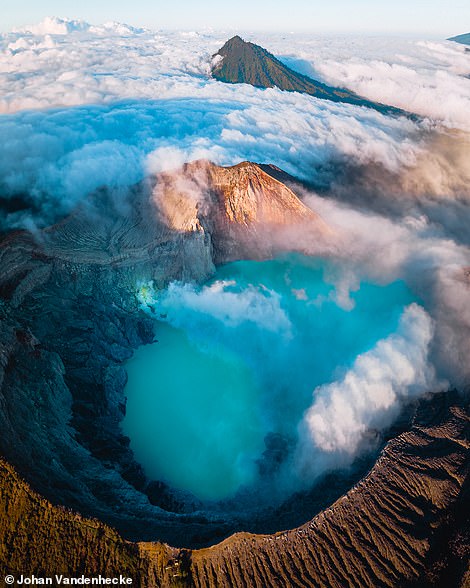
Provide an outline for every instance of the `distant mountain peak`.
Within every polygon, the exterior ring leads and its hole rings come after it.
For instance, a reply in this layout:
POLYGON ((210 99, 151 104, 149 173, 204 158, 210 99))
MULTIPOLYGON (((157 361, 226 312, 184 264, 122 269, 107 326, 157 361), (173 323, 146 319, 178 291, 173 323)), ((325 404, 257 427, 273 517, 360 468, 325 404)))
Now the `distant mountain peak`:
POLYGON ((246 43, 246 42, 241 36, 237 35, 235 35, 227 41, 225 45, 231 44, 242 43, 246 43))
POLYGON ((407 114, 399 109, 370 101, 346 89, 332 87, 294 71, 261 46, 243 40, 239 35, 235 35, 226 42, 223 46, 213 57, 212 75, 217 80, 228 83, 245 83, 260 88, 271 88, 276 87, 282 90, 309 94, 318 98, 347 103, 372 108, 386 114, 407 114))
POLYGON ((448 39, 447 40, 456 42, 462 44, 466 45, 470 45, 470 33, 465 33, 450 38, 448 39))

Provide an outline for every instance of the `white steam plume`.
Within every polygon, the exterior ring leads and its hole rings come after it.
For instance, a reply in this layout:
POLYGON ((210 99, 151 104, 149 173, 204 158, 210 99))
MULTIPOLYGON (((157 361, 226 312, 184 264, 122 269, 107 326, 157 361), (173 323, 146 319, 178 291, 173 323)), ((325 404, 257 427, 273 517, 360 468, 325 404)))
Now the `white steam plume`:
POLYGON ((290 321, 282 307, 280 297, 276 292, 270 290, 257 288, 250 286, 240 293, 230 291, 231 282, 218 281, 209 286, 205 286, 201 289, 189 284, 171 283, 156 307, 163 312, 170 312, 172 317, 172 323, 181 328, 185 327, 185 313, 197 313, 210 316, 228 327, 235 327, 247 322, 269 331, 275 332, 288 337, 291 327, 290 321))
POLYGON ((318 470, 318 452, 324 467, 350 464, 373 429, 381 430, 392 423, 403 403, 429 392, 442 388, 446 384, 437 382, 433 368, 428 361, 429 348, 433 332, 432 321, 425 311, 416 304, 412 304, 404 312, 397 332, 378 342, 372 350, 357 357, 353 366, 341 380, 317 388, 313 393, 314 401, 306 413, 300 429, 301 439, 297 456, 298 466, 304 475, 318 470))

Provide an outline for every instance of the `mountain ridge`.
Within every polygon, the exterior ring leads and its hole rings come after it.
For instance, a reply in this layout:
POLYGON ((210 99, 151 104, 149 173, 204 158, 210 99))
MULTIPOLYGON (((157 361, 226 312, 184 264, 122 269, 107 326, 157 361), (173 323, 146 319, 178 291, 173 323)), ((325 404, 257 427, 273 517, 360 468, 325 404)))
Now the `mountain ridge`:
POLYGON ((193 230, 205 230, 211 235, 215 251, 215 262, 232 260, 247 256, 263 257, 271 255, 277 248, 282 249, 286 239, 291 242, 294 248, 298 249, 289 237, 294 228, 305 233, 307 238, 321 239, 330 237, 333 233, 319 215, 306 206, 290 188, 255 163, 244 161, 233 166, 223 167, 206 160, 197 160, 186 164, 180 169, 159 174, 154 191, 154 199, 161 215, 173 229, 184 231, 193 230))
POLYGON ((294 71, 261 46, 243 40, 239 35, 235 35, 224 44, 218 52, 213 55, 212 75, 216 80, 231 84, 246 83, 258 88, 271 88, 276 87, 284 91, 304 93, 320 99, 366 107, 376 110, 384 114, 397 115, 410 115, 401 109, 368 100, 346 89, 329 86, 305 75, 294 71))
POLYGON ((466 45, 470 45, 470 33, 462 33, 464 34, 457 35, 446 40, 451 41, 466 45))

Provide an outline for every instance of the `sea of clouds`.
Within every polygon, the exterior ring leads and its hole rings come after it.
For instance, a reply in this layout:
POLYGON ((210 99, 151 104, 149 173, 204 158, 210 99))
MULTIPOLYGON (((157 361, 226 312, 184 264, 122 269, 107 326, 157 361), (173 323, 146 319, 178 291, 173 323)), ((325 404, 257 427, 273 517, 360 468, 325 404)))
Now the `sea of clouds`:
MULTIPOLYGON (((406 185, 395 189, 404 194, 425 190, 427 198, 448 197, 449 190, 468 197, 470 145, 466 131, 470 129, 470 57, 461 44, 400 39, 263 35, 245 34, 246 38, 263 44, 289 65, 334 85, 346 86, 370 98, 425 116, 419 123, 403 118, 390 118, 365 108, 330 103, 299 94, 219 83, 209 77, 212 56, 232 32, 153 32, 114 23, 96 26, 79 21, 49 18, 38 24, 0 36, 0 133, 0 190, 3 198, 32 197, 40 216, 48 209, 62 213, 98 185, 126 186, 154 171, 204 156, 224 165, 246 159, 272 163, 305 180, 321 183, 351 183, 351 173, 365 175, 365 189, 379 181, 390 190, 397 174, 406 185), (358 63, 370 69, 359 74, 358 63)), ((9 217, 8 225, 23 223, 22 214, 9 217)), ((461 207, 456 203, 454 216, 460 217, 461 207)))
MULTIPOLYGON (((358 359, 344 378, 312 392, 312 404, 301 424, 298 462, 304 471, 319 468, 319 453, 326 468, 356 454, 371 428, 384 428, 410 398, 451 385, 466 389, 470 378, 470 291, 464 267, 470 267, 470 55, 462 45, 446 41, 374 37, 361 38, 241 33, 245 38, 261 44, 294 69, 336 86, 346 87, 366 97, 419 115, 418 119, 385 116, 368 108, 322 101, 306 95, 218 82, 209 77, 212 56, 233 32, 156 32, 111 22, 98 27, 79 21, 52 19, 0 36, 0 228, 43 226, 68 211, 94 189, 104 185, 122 190, 150 174, 202 157, 226 166, 245 160, 274 164, 313 187, 302 192, 305 200, 336 231, 337 239, 330 253, 341 268, 334 278, 340 298, 348 299, 348 289, 358 282, 358 275, 385 283, 401 278, 407 282, 423 304, 409 308, 397 332, 358 359)), ((234 306, 246 304, 247 293, 234 306)), ((320 251, 311 245, 312 255, 320 251)))

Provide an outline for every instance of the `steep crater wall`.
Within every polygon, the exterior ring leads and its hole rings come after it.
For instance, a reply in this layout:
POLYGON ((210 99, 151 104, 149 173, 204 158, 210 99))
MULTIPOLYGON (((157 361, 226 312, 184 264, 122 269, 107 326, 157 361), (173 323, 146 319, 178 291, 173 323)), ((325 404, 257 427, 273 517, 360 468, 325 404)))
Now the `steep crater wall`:
POLYGON ((140 310, 136 294, 141 284, 152 282, 156 288, 163 288, 172 280, 203 282, 214 272, 214 264, 245 257, 271 257, 276 250, 281 232, 297 224, 310 227, 314 239, 330 233, 322 220, 302 204, 288 188, 251 163, 222 169, 207 162, 195 162, 176 172, 163 174, 139 185, 123 196, 100 190, 62 222, 36 234, 24 232, 8 235, 0 245, 2 313, 1 346, 1 452, 40 493, 54 502, 73 508, 89 516, 96 516, 120 529, 126 537, 137 539, 163 539, 179 545, 205 545, 241 529, 272 531, 299 524, 337 497, 371 465, 364 460, 355 471, 330 477, 322 491, 292 498, 273 516, 271 510, 250 521, 241 508, 225 512, 225 506, 208 508, 191 494, 170 489, 164 482, 147 479, 129 447, 129 441, 121 432, 120 423, 125 413, 124 386, 127 378, 123 364, 138 346, 154 341, 154 321, 140 310))
POLYGON ((296 496, 271 518, 271 531, 300 525, 354 486, 347 494, 303 526, 288 532, 260 536, 240 533, 209 549, 195 551, 174 549, 159 543, 131 544, 101 523, 55 507, 35 493, 34 489, 53 502, 101 519, 120 529, 126 538, 159 538, 178 546, 212 544, 244 526, 221 513, 203 512, 200 505, 157 482, 149 484, 118 428, 125 409, 123 393, 126 375, 122 365, 137 346, 153 341, 153 320, 139 310, 135 293, 139 284, 151 281, 159 288, 174 279, 202 281, 213 273, 214 264, 244 256, 266 257, 275 253, 284 218, 275 211, 287 207, 286 223, 308 223, 313 240, 327 239, 332 234, 317 216, 308 212, 289 190, 255 166, 244 164, 228 171, 200 162, 183 169, 184 187, 189 173, 190 193, 181 188, 180 172, 139 185, 122 200, 103 190, 63 222, 42 232, 9 234, 0 244, 0 319, 0 453, 16 467, 1 462, 0 562, 11 572, 75 573, 78 567, 88 573, 128 573, 142 586, 393 586, 410 584, 438 585, 451 577, 452 582, 466 582, 465 527, 468 492, 468 417, 457 397, 445 394, 422 404, 411 431, 392 439, 371 471, 357 486, 353 484, 372 465, 365 460, 351 474, 326 478, 310 496, 296 496), (172 197, 162 203, 158 186, 166 186, 172 197), (189 201, 195 187, 210 198, 189 201), (264 211, 263 193, 276 202, 264 211), (15 468, 33 489, 22 481, 15 468))

